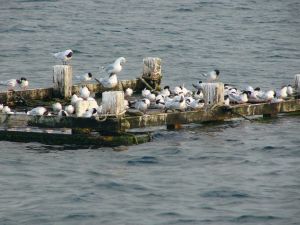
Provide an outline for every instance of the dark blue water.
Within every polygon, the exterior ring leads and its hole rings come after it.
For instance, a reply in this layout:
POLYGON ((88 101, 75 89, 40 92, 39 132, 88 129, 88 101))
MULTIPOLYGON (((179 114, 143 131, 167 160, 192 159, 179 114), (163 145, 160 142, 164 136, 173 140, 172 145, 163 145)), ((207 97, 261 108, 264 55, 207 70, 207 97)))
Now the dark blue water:
MULTIPOLYGON (((22 224, 34 225, 45 224, 137 224, 222 224, 300 224, 300 159, 299 116, 282 116, 272 120, 236 121, 217 124, 191 125, 180 131, 156 130, 153 142, 121 149, 102 148, 96 149, 78 149, 65 146, 47 146, 36 143, 24 144, 0 141, 0 225, 22 224)), ((119 79, 130 79, 138 76, 142 70, 142 58, 149 56, 160 57, 163 61, 164 82, 172 85, 182 83, 191 88, 191 82, 199 79, 201 73, 216 68, 221 69, 221 81, 241 86, 249 85, 273 88, 293 82, 294 74, 299 73, 300 49, 300 2, 296 0, 253 1, 239 0, 200 1, 190 0, 139 1, 135 0, 120 1, 96 0, 81 1, 31 0, 0 0, 0 80, 22 76, 29 77, 31 87, 48 87, 52 80, 52 66, 58 63, 49 53, 69 48, 75 51, 72 63, 75 75, 90 71, 99 77, 98 68, 112 62, 116 57, 123 56, 128 59, 119 79)))

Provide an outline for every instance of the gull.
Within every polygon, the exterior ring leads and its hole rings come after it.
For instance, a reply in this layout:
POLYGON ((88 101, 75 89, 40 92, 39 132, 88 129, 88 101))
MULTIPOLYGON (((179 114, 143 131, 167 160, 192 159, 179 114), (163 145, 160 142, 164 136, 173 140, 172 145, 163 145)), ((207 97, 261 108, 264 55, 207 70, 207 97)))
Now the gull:
POLYGON ((148 110, 148 105, 146 99, 141 99, 143 100, 140 100, 136 102, 135 101, 134 108, 144 113, 146 113, 147 108, 148 110))
POLYGON ((203 83, 201 80, 199 81, 195 84, 192 84, 192 86, 198 90, 203 90, 203 83))
POLYGON ((134 91, 130 88, 127 88, 125 91, 125 97, 129 97, 132 96, 133 92, 134 91))
POLYGON ((288 96, 292 96, 294 92, 293 87, 289 84, 287 87, 287 92, 288 96))
POLYGON ((108 78, 101 78, 99 79, 95 78, 96 81, 100 83, 103 87, 108 88, 113 88, 117 86, 118 82, 117 75, 115 74, 110 74, 108 78))
POLYGON ((159 109, 164 109, 165 107, 165 102, 161 99, 159 99, 155 101, 154 108, 159 109))
POLYGON ((74 106, 75 106, 77 101, 82 100, 84 100, 80 97, 79 97, 75 94, 73 94, 71 98, 71 105, 74 106))
POLYGON ((202 99, 198 99, 196 100, 195 100, 190 103, 190 107, 193 109, 199 109, 204 107, 205 101, 202 99))
POLYGON ((82 99, 87 100, 89 98, 90 94, 90 93, 89 89, 85 86, 86 87, 80 88, 80 95, 82 99))
POLYGON ((230 100, 228 95, 225 95, 224 98, 224 105, 229 106, 230 104, 230 100))
POLYGON ((108 65, 107 67, 103 68, 105 71, 106 72, 111 76, 111 75, 120 73, 122 70, 122 66, 125 64, 126 60, 124 57, 119 57, 121 58, 116 59, 114 63, 108 65))
POLYGON ((155 94, 151 93, 149 94, 145 97, 151 101, 155 101, 156 99, 156 98, 155 94))
POLYGON ((198 90, 197 91, 194 95, 194 98, 197 99, 203 99, 204 95, 203 96, 203 91, 200 89, 198 90))
POLYGON ((3 113, 6 114, 12 114, 11 110, 9 106, 4 106, 2 110, 3 113))
POLYGON ((32 116, 38 115, 40 116, 48 114, 47 113, 47 109, 44 107, 40 106, 35 108, 34 108, 29 111, 27 111, 27 115, 34 115, 32 116))
POLYGON ((0 81, 0 85, 2 85, 7 86, 8 90, 14 90, 17 85, 23 90, 27 89, 27 88, 29 84, 28 80, 24 77, 19 78, 21 79, 11 79, 4 81, 0 81))
POLYGON ((208 82, 212 82, 217 80, 219 78, 220 72, 218 69, 216 69, 212 71, 207 74, 203 73, 202 75, 206 77, 207 77, 208 81, 208 82))
POLYGON ((61 109, 58 113, 58 116, 62 117, 66 117, 69 116, 67 112, 68 111, 62 110, 61 109))
POLYGON ((149 90, 145 88, 142 90, 142 96, 145 97, 146 97, 151 94, 150 90, 149 90))
POLYGON ((238 103, 239 104, 246 103, 248 100, 248 96, 249 92, 248 91, 244 91, 243 93, 242 91, 242 94, 230 93, 229 96, 230 102, 238 103))
POLYGON ((257 94, 257 98, 263 101, 269 101, 273 100, 276 96, 276 92, 274 90, 270 90, 266 92, 261 92, 258 96, 257 94))
POLYGON ((164 86, 163 90, 161 90, 160 95, 167 97, 170 96, 170 88, 167 84, 167 86, 164 86))
POLYGON ((58 59, 62 61, 63 65, 66 65, 69 60, 70 62, 70 58, 71 59, 73 55, 73 51, 70 49, 66 50, 61 52, 53 53, 53 56, 58 59))
POLYGON ((53 111, 56 113, 57 113, 62 110, 62 106, 61 103, 57 102, 53 104, 52 107, 53 111))
POLYGON ((80 80, 81 83, 84 83, 91 80, 92 78, 92 73, 88 72, 89 73, 84 73, 86 74, 76 76, 77 79, 80 80))
POLYGON ((280 90, 276 92, 276 93, 277 98, 283 99, 288 97, 287 88, 288 90, 287 86, 283 86, 280 90))
POLYGON ((65 110, 69 115, 73 114, 75 110, 73 105, 67 105, 66 107, 65 105, 65 110))
POLYGON ((184 111, 186 108, 186 104, 185 100, 183 96, 182 95, 179 101, 173 100, 169 101, 168 100, 165 104, 166 109, 177 110, 184 111))
POLYGON ((93 116, 96 116, 98 114, 97 109, 98 108, 93 108, 86 110, 87 111, 82 114, 82 117, 89 118, 93 116))

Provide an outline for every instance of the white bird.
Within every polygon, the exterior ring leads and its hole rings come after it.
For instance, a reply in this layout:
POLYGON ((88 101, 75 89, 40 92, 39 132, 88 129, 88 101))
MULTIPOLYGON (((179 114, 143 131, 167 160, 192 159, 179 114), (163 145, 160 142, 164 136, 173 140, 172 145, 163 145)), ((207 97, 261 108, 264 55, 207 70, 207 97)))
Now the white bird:
POLYGON ((117 86, 118 82, 117 76, 116 74, 112 74, 107 78, 100 78, 98 81, 97 77, 95 80, 99 82, 99 84, 100 82, 102 86, 106 88, 113 88, 117 86))
POLYGON ((173 94, 178 95, 183 93, 182 90, 183 89, 179 86, 175 86, 177 87, 174 87, 173 92, 173 94))
POLYGON ((53 53, 53 55, 54 57, 62 61, 64 66, 65 65, 66 65, 69 60, 70 62, 70 58, 71 59, 73 55, 73 51, 70 49, 60 52, 56 53, 53 53))
POLYGON ((71 105, 74 106, 75 106, 77 101, 82 100, 84 100, 80 97, 79 97, 75 94, 73 94, 71 98, 71 105))
POLYGON ((220 72, 218 69, 216 69, 212 71, 207 74, 203 73, 205 74, 201 74, 206 77, 207 77, 208 81, 208 82, 212 82, 217 80, 219 78, 220 72))
POLYGON ((44 107, 39 106, 39 107, 34 108, 27 112, 27 115, 33 115, 33 116, 37 115, 41 116, 46 114, 47 113, 47 109, 44 107))
POLYGON ((159 109, 164 109, 165 107, 165 102, 161 99, 159 99, 155 101, 154 108, 159 109))
POLYGON ((192 86, 198 90, 203 90, 203 82, 202 81, 198 81, 196 84, 192 84, 192 86))
POLYGON ((121 58, 116 59, 114 63, 113 64, 109 64, 107 67, 103 68, 110 76, 116 74, 117 74, 122 71, 122 66, 125 64, 126 60, 124 57, 119 57, 121 58))
POLYGON ((153 102, 154 100, 155 102, 156 98, 155 94, 151 93, 150 94, 146 96, 146 98, 153 102))
POLYGON ((132 96, 133 92, 133 89, 129 88, 128 87, 125 91, 125 97, 129 97, 132 96))
POLYGON ((4 81, 0 81, 0 85, 7 86, 8 90, 14 90, 16 86, 18 86, 23 90, 27 89, 28 85, 29 87, 29 83, 28 80, 24 77, 19 78, 21 79, 11 79, 4 81))
POLYGON ((284 99, 288 97, 287 88, 288 90, 287 86, 283 86, 280 90, 276 92, 276 97, 282 99, 284 99))
POLYGON ((190 92, 192 91, 190 91, 184 87, 184 83, 182 86, 180 86, 182 94, 185 96, 192 93, 190 92))
POLYGON ((146 99, 141 99, 143 100, 140 100, 136 102, 135 103, 134 105, 135 109, 136 109, 143 112, 144 113, 146 113, 147 108, 148 110, 148 105, 146 99))
POLYGON ((205 101, 202 99, 198 99, 193 101, 192 101, 190 105, 191 108, 194 109, 199 109, 204 107, 205 101))
POLYGON ((274 90, 270 90, 266 92, 261 92, 261 94, 256 96, 258 97, 256 98, 258 98, 263 101, 270 101, 276 97, 276 92, 274 90))
POLYGON ((142 95, 144 98, 148 96, 150 94, 151 94, 150 90, 149 90, 145 88, 142 90, 142 95))
POLYGON ((230 102, 236 103, 240 104, 248 102, 248 94, 250 94, 246 91, 243 92, 243 93, 239 95, 240 94, 230 93, 229 96, 230 102))
POLYGON ((11 114, 11 110, 9 106, 4 106, 2 110, 3 113, 6 114, 11 114))
POLYGON ((62 110, 61 109, 58 113, 58 116, 62 117, 66 117, 69 116, 67 112, 68 111, 62 110))
POLYGON ((76 76, 77 79, 80 80, 81 83, 84 83, 91 80, 92 78, 92 73, 88 72, 89 73, 84 73, 86 74, 76 76))
POLYGON ((68 105, 66 106, 65 107, 65 111, 70 115, 74 113, 75 109, 73 105, 68 105))
POLYGON ((294 92, 293 87, 289 84, 287 87, 287 92, 288 96, 292 96, 294 92))
POLYGON ((62 110, 62 106, 61 103, 57 102, 53 104, 52 107, 53 111, 56 113, 57 113, 62 110))
POLYGON ((165 102, 165 105, 166 109, 176 110, 180 110, 181 111, 185 110, 187 106, 185 100, 183 96, 182 95, 179 101, 173 100, 165 102))
POLYGON ((98 108, 92 108, 88 110, 82 114, 82 117, 89 118, 93 116, 96 116, 98 114, 97 109, 98 108))
POLYGON ((203 99, 204 95, 203 96, 203 92, 200 88, 199 91, 198 89, 196 93, 195 91, 194 98, 197 99, 203 99))
POLYGON ((170 94, 170 87, 168 86, 164 86, 163 90, 161 90, 160 95, 167 97, 170 96, 171 92, 170 94))
POLYGON ((86 87, 80 88, 80 95, 82 99, 87 100, 89 98, 90 94, 90 93, 89 89, 85 86, 86 87))
POLYGON ((224 104, 225 106, 229 106, 230 104, 230 100, 228 95, 225 95, 224 98, 224 104))

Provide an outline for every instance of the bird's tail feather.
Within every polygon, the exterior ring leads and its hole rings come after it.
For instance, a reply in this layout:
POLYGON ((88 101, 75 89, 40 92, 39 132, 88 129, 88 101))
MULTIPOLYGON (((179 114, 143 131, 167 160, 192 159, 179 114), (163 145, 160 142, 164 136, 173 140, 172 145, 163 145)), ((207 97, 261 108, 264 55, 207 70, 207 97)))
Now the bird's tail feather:
POLYGON ((207 74, 205 73, 201 73, 202 76, 207 77, 207 74))

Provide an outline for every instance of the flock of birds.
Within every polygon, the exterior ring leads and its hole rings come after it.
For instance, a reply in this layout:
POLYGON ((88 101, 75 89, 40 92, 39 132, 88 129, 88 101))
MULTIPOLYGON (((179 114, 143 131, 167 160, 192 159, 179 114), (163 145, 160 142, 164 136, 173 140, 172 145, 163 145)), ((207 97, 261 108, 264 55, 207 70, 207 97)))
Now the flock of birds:
MULTIPOLYGON (((133 89, 127 88, 124 92, 124 104, 127 109, 131 108, 146 113, 148 109, 154 108, 165 111, 172 110, 177 110, 181 111, 202 109, 207 103, 204 99, 204 86, 208 83, 216 82, 220 76, 220 71, 216 69, 206 74, 201 74, 206 78, 206 82, 199 81, 193 84, 193 90, 189 90, 183 85, 177 86, 172 89, 167 85, 159 92, 152 92, 145 88, 142 92, 142 98, 133 98, 133 89)), ((91 94, 87 87, 83 85, 80 90, 80 95, 73 94, 71 102, 63 107, 58 101, 52 105, 52 111, 45 107, 40 106, 24 112, 28 115, 49 115, 68 116, 75 115, 86 118, 105 114, 101 105, 98 105, 97 101, 89 95, 91 94), (76 109, 79 110, 78 105, 83 101, 88 102, 88 106, 84 112, 79 113, 76 109)), ((234 104, 269 102, 279 102, 294 95, 294 88, 290 85, 284 86, 277 90, 270 90, 264 91, 258 87, 254 88, 250 86, 246 87, 244 90, 240 90, 230 85, 224 84, 224 105, 227 106, 234 104)), ((117 75, 121 72, 126 60, 124 57, 120 57, 111 64, 101 68, 109 75, 106 78, 94 79, 107 88, 114 88, 118 82, 117 75)), ((11 79, 4 82, 0 82, 0 85, 7 85, 8 90, 13 90, 17 86, 24 90, 28 87, 29 83, 27 79, 23 77, 19 79, 11 79)), ((73 51, 69 49, 64 51, 52 55, 63 62, 64 66, 73 57, 73 51)), ((90 72, 76 77, 82 84, 92 80, 92 75, 90 72)), ((0 112, 10 114, 16 113, 7 106, 0 104, 0 112)))

